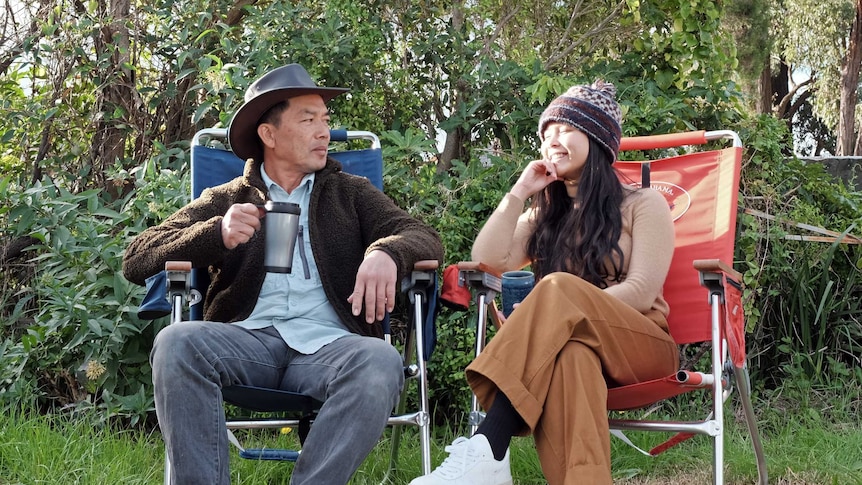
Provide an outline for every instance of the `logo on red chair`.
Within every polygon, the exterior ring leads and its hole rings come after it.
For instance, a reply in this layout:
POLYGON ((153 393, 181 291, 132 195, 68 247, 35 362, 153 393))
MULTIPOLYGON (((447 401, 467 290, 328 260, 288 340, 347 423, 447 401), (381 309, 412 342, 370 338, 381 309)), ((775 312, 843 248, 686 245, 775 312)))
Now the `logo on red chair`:
POLYGON ((669 182, 657 181, 652 181, 650 185, 652 189, 661 193, 666 199, 670 208, 673 221, 678 220, 689 208, 691 204, 691 197, 690 193, 680 186, 669 182))

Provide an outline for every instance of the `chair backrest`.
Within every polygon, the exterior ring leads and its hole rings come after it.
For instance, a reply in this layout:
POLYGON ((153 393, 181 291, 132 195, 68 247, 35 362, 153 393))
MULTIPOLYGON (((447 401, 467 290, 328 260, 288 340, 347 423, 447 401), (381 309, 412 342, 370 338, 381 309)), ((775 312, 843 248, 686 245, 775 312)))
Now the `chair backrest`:
MULTIPOLYGON (((191 180, 191 198, 194 199, 200 196, 204 189, 222 184, 242 175, 246 163, 224 147, 223 141, 227 138, 227 130, 222 128, 211 128, 198 131, 192 138, 190 152, 191 180), (222 142, 221 146, 212 146, 215 141, 222 142)), ((383 161, 380 141, 374 133, 365 131, 330 130, 331 142, 350 142, 354 140, 365 140, 371 143, 367 148, 348 150, 330 151, 329 155, 340 162, 345 172, 366 177, 379 189, 383 190, 383 161)), ((203 294, 209 284, 209 277, 206 271, 192 270, 191 286, 203 294)), ((203 302, 191 305, 190 318, 194 320, 203 319, 203 302)))
POLYGON ((740 140, 735 133, 727 131, 700 132, 631 139, 623 138, 620 150, 643 150, 705 144, 710 140, 731 139, 733 147, 697 152, 653 160, 639 161, 617 161, 615 165, 623 181, 640 185, 643 175, 642 165, 649 162, 649 185, 666 197, 674 219, 675 233, 674 254, 663 292, 671 308, 668 320, 671 334, 678 345, 711 340, 710 308, 707 289, 699 284, 699 275, 693 266, 693 261, 699 259, 717 259, 732 265, 734 248, 742 149, 740 140))
MULTIPOLYGON (((228 131, 220 128, 202 129, 194 135, 191 144, 191 199, 197 198, 205 188, 225 183, 242 174, 246 163, 229 150, 221 147, 210 146, 208 142, 225 139, 228 131)), ((350 150, 330 151, 329 155, 341 162, 345 172, 366 177, 379 189, 383 190, 383 163, 381 147, 378 137, 371 132, 363 131, 330 130, 331 142, 348 142, 354 140, 368 140, 371 144, 369 148, 350 150)))

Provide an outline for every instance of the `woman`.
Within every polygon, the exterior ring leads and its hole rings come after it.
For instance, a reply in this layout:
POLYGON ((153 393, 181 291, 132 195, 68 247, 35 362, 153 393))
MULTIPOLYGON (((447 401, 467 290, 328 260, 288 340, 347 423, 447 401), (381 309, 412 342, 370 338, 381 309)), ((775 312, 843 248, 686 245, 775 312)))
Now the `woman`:
POLYGON ((458 438, 447 450, 450 456, 429 475, 417 478, 411 484, 512 484, 508 452, 511 436, 533 434, 544 475, 550 484, 612 484, 607 406, 607 387, 630 384, 669 375, 678 368, 678 349, 669 334, 666 319, 670 309, 660 293, 672 258, 674 232, 669 208, 661 193, 620 183, 612 166, 619 149, 621 113, 613 85, 599 81, 589 86, 576 85, 550 103, 539 119, 542 158, 531 162, 481 230, 473 246, 472 258, 505 271, 531 266, 539 282, 466 371, 467 380, 487 414, 473 438, 458 438))

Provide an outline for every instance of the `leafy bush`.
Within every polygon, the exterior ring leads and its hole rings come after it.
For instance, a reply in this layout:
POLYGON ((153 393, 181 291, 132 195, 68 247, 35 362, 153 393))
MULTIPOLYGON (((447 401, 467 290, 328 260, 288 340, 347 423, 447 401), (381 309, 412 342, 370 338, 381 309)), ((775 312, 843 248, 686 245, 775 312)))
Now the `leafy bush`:
MULTIPOLYGON (((384 174, 386 193, 414 216, 437 228, 443 242, 447 265, 470 260, 470 251, 476 234, 520 173, 527 160, 518 162, 515 157, 490 152, 480 160, 473 160, 467 165, 456 159, 449 173, 437 173, 433 164, 421 163, 422 153, 426 153, 430 142, 417 133, 403 135, 387 131, 382 137, 385 147, 384 157, 387 161, 384 174)), ((461 417, 470 409, 470 392, 464 377, 464 370, 475 354, 475 307, 470 312, 443 310, 437 319, 438 341, 435 353, 429 363, 429 377, 431 397, 436 407, 437 422, 443 421, 456 425, 466 423, 461 417)))
POLYGON ((844 366, 858 367, 862 344, 862 324, 860 320, 860 245, 803 241, 785 238, 788 234, 817 235, 792 224, 798 222, 843 233, 857 233, 860 226, 860 194, 849 191, 843 182, 832 179, 820 164, 806 164, 782 153, 789 136, 783 123, 770 117, 758 117, 740 128, 746 149, 743 171, 741 206, 777 216, 776 222, 741 213, 739 220, 740 229, 736 255, 738 268, 744 272, 746 310, 749 328, 753 330, 750 353, 758 379, 770 386, 781 386, 786 377, 802 375, 818 383, 826 383, 833 372, 840 372, 844 366))
POLYGON ((183 184, 172 171, 157 172, 151 165, 132 174, 117 174, 117 180, 138 175, 138 192, 123 199, 103 198, 104 192, 92 190, 72 194, 48 178, 27 189, 14 185, 8 177, 0 183, 1 217, 5 228, 4 240, 27 237, 36 242, 27 261, 6 264, 0 269, 7 284, 2 303, 2 326, 0 332, 0 407, 14 406, 17 400, 35 397, 42 408, 64 407, 101 409, 105 417, 124 416, 134 423, 147 417, 153 409, 148 353, 158 325, 137 319, 136 310, 143 290, 124 279, 120 269, 122 254, 129 239, 143 228, 173 211, 182 200, 183 184))

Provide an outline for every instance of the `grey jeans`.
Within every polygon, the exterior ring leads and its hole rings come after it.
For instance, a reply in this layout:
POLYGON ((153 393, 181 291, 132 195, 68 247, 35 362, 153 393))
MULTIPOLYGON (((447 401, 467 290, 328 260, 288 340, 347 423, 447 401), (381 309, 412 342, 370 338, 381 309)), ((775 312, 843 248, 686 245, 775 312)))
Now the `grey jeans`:
POLYGON ((382 435, 403 385, 403 366, 401 357, 394 347, 380 339, 355 335, 340 338, 311 355, 304 355, 289 348, 273 328, 249 330, 233 325, 208 322, 182 322, 165 327, 157 335, 151 355, 157 417, 165 440, 172 469, 172 484, 229 484, 229 444, 226 431, 221 388, 235 384, 278 388, 306 394, 325 402, 313 425, 291 476, 291 484, 339 485, 346 484, 382 435))

